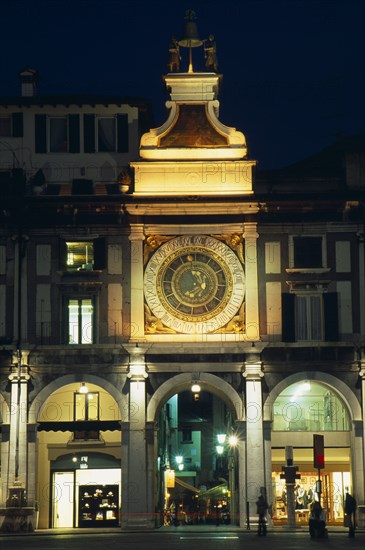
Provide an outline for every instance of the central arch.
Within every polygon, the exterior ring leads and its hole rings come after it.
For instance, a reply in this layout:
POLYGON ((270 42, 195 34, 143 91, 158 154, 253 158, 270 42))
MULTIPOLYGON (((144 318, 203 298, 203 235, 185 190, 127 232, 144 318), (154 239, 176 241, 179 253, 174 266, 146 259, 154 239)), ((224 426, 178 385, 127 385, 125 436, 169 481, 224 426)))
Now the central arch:
MULTIPOLYGON (((198 383, 201 388, 202 396, 210 394, 219 400, 229 412, 229 420, 223 415, 223 423, 218 422, 220 433, 226 429, 235 432, 236 442, 231 444, 226 441, 219 452, 213 442, 217 439, 217 434, 210 430, 207 423, 205 429, 189 427, 186 431, 188 435, 180 437, 177 442, 174 438, 167 446, 164 434, 159 441, 162 445, 159 449, 161 454, 157 457, 155 453, 152 458, 156 476, 156 507, 163 508, 164 512, 171 515, 167 521, 174 517, 174 521, 183 521, 176 515, 180 507, 187 521, 198 522, 212 521, 216 516, 215 521, 227 521, 239 524, 243 515, 238 512, 244 509, 243 492, 239 490, 239 484, 244 478, 244 460, 245 452, 244 429, 244 409, 242 397, 229 383, 213 373, 189 373, 180 373, 168 379, 155 391, 147 406, 147 423, 158 426, 156 436, 160 429, 160 420, 164 430, 166 419, 174 418, 174 405, 170 403, 167 417, 162 411, 165 404, 173 397, 182 394, 186 395, 185 400, 191 393, 192 384, 198 383), (183 486, 182 493, 178 491, 172 493, 166 492, 166 480, 164 472, 166 466, 180 470, 178 459, 191 464, 200 453, 201 439, 193 433, 204 432, 202 439, 204 447, 209 446, 208 455, 211 459, 203 461, 199 458, 190 470, 199 472, 197 485, 193 474, 194 483, 186 483, 189 476, 182 480, 179 475, 174 474, 174 488, 183 486), (192 490, 197 493, 193 499, 187 497, 187 493, 192 490), (193 445, 195 452, 190 454, 185 445, 193 445), (220 459, 217 454, 224 453, 220 459)), ((175 427, 172 432, 179 429, 175 427)))
MULTIPOLYGON (((217 395, 227 406, 231 410, 235 420, 244 420, 244 415, 242 398, 232 386, 218 376, 207 373, 199 373, 198 381, 203 390, 217 395)), ((177 393, 190 389, 193 381, 197 381, 197 377, 190 373, 185 373, 174 376, 162 384, 153 395, 147 407, 147 422, 156 422, 160 410, 164 403, 172 396, 177 393)))

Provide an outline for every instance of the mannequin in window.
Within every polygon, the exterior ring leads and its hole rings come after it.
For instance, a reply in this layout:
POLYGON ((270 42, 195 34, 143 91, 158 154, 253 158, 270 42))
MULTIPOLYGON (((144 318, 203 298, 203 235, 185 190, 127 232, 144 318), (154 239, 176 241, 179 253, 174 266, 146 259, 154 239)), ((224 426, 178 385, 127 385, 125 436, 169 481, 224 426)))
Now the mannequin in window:
POLYGON ((303 509, 304 507, 305 489, 298 485, 296 491, 296 509, 303 509))

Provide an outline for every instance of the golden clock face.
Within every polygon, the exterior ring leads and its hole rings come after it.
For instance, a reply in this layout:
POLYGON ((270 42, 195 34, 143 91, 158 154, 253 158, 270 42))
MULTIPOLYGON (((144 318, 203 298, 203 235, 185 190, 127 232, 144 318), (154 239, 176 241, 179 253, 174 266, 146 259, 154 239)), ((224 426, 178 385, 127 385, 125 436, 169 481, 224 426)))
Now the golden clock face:
POLYGON ((186 333, 206 333, 216 330, 228 322, 237 312, 242 303, 244 296, 244 273, 242 265, 233 251, 226 244, 207 236, 196 235, 178 237, 163 244, 154 254, 146 267, 144 284, 146 301, 153 314, 167 326, 179 332, 186 333))

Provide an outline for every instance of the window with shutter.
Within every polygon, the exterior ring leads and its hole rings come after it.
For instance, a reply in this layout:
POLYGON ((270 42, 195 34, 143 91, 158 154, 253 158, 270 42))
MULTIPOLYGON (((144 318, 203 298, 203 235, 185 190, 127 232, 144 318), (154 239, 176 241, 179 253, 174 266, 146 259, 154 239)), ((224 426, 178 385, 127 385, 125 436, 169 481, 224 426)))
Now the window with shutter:
POLYGON ((69 138, 69 153, 80 153, 80 118, 78 114, 71 114, 68 116, 69 138))
POLYGON ((67 117, 49 117, 49 152, 53 153, 60 152, 68 152, 68 130, 67 117))
POLYGON ((322 294, 314 295, 303 295, 305 294, 295 296, 295 325, 296 341, 302 341, 323 340, 323 325, 322 298, 322 294))
POLYGON ((129 137, 128 118, 128 114, 117 114, 117 144, 118 152, 125 153, 129 152, 129 137))
POLYGON ((116 152, 116 119, 113 117, 109 117, 107 118, 98 118, 98 124, 97 128, 98 132, 98 140, 97 140, 99 152, 116 152))
POLYGON ((84 114, 83 127, 84 125, 84 153, 95 153, 95 114, 84 114))

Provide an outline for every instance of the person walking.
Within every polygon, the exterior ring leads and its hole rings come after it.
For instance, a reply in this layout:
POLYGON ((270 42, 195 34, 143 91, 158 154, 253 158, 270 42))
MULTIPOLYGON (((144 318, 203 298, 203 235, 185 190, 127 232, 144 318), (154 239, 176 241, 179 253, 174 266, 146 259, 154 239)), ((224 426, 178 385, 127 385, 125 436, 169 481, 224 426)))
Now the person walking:
POLYGON ((345 505, 344 509, 345 513, 344 524, 349 527, 349 537, 352 538, 355 536, 355 530, 356 526, 355 515, 357 504, 356 500, 347 490, 345 498, 345 505))
POLYGON ((256 502, 258 518, 258 536, 266 536, 267 532, 266 521, 266 515, 268 508, 268 504, 266 499, 264 495, 262 494, 261 493, 256 502))

